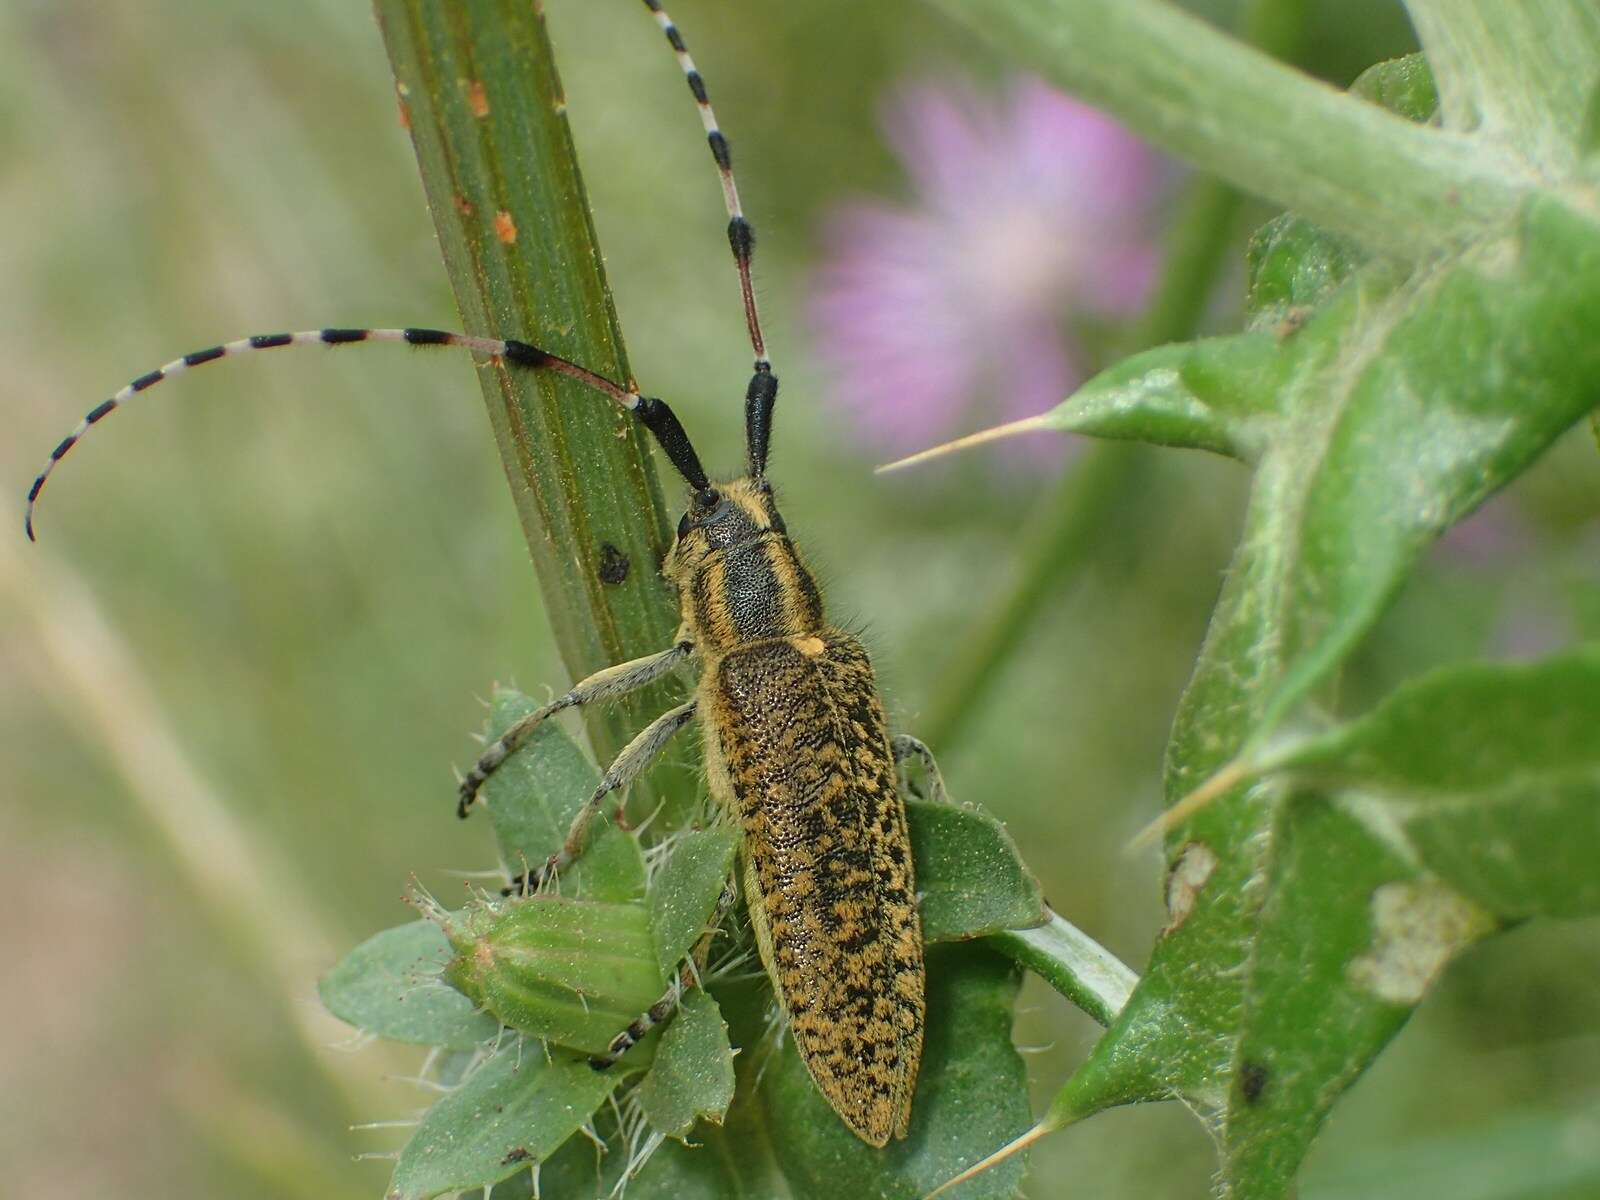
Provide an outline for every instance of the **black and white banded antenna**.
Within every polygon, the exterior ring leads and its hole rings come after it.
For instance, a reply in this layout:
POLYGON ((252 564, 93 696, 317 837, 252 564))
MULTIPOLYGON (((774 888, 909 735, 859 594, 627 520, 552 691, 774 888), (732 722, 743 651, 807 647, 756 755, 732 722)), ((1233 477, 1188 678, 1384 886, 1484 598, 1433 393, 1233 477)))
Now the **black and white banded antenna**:
MULTIPOLYGON (((666 402, 639 394, 582 366, 526 342, 488 338, 433 329, 409 328, 335 328, 251 336, 192 352, 136 378, 86 414, 75 429, 57 445, 28 492, 25 520, 26 536, 35 541, 34 512, 41 490, 59 462, 90 429, 141 392, 193 367, 250 352, 291 346, 389 342, 418 346, 453 346, 498 359, 511 366, 555 372, 603 394, 639 420, 650 432, 701 502, 714 502, 714 491, 681 423, 666 402)), ((747 451, 750 477, 761 480, 765 470, 778 382, 765 348, 751 275, 754 232, 740 205, 728 140, 719 128, 704 83, 675 24, 657 0, 644 0, 674 51, 696 101, 718 171, 729 218, 728 237, 739 276, 747 326, 755 362, 746 397, 747 451)))
POLYGON ((730 145, 717 122, 703 78, 696 67, 679 30, 659 0, 644 0, 671 46, 698 107, 710 149, 717 167, 729 219, 728 236, 739 278, 747 326, 754 357, 754 373, 746 396, 746 431, 750 475, 759 480, 764 474, 770 439, 772 414, 777 394, 777 380, 766 350, 750 269, 755 243, 753 227, 744 215, 733 170, 730 145))
POLYGON ((57 464, 90 429, 138 394, 189 369, 241 354, 286 347, 313 345, 336 346, 365 342, 390 342, 422 347, 460 347, 519 368, 551 371, 571 379, 609 398, 648 429, 680 474, 699 497, 711 492, 711 484, 681 423, 666 402, 639 394, 575 363, 526 342, 473 336, 434 329, 412 328, 325 328, 317 330, 256 335, 192 352, 136 378, 86 414, 75 429, 57 445, 29 490, 24 524, 29 540, 35 540, 34 511, 39 495, 57 464))

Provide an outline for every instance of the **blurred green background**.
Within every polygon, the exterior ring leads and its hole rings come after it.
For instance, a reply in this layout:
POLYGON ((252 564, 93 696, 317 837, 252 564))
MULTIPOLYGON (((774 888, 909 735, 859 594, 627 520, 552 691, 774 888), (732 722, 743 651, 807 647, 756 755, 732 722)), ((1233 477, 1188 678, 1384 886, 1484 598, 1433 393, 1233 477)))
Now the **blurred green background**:
MULTIPOLYGON (((564 685, 467 362, 375 348, 222 365, 144 396, 75 452, 43 499, 40 547, 0 535, 0 939, 0 1196, 377 1196, 398 1129, 349 1130, 354 1123, 402 1119, 432 1098, 403 1082, 416 1056, 352 1042, 316 1004, 313 981, 343 947, 408 916, 398 899, 412 875, 445 898, 493 859, 486 827, 454 821, 451 765, 469 761, 490 681, 564 685)), ((0 443, 0 483, 19 500, 48 451, 88 408, 137 372, 220 338, 328 324, 454 324, 454 312, 371 14, 352 1, 0 0, 0 357, 8 434, 0 443)), ((674 7, 737 149, 746 206, 762 238, 758 277, 785 393, 774 463, 788 519, 821 567, 834 613, 866 629, 895 721, 908 730, 948 703, 952 662, 1014 583, 1020 548, 1058 490, 1049 475, 997 469, 981 452, 920 474, 876 478, 823 393, 800 314, 825 212, 845 198, 907 194, 876 120, 885 93, 903 78, 1005 74, 960 32, 912 2, 675 0, 674 7)), ((1143 453, 982 701, 938 747, 951 788, 1007 820, 1056 908, 1139 968, 1162 919, 1157 859, 1125 855, 1124 840, 1156 812, 1163 739, 1228 557, 1247 477, 1236 466, 1195 455, 1143 453)), ((1334 1116, 1305 1174, 1305 1198, 1600 1196, 1600 923, 1526 926, 1471 952, 1334 1116), (1588 1145, 1589 1171, 1555 1169, 1588 1145)), ((746 355, 715 180, 676 66, 633 0, 546 0, 591 198, 638 379, 677 406, 709 463, 737 464, 746 355)), ((1346 682, 1352 707, 1424 665, 1486 653, 1525 653, 1600 633, 1600 460, 1585 430, 1436 554, 1377 633, 1346 682)), ((1200 1196, 1212 1156, 1199 1124, 1171 1105, 1112 1113, 1035 1151, 1030 1196, 1200 1196)), ((1342 86, 1368 63, 1412 48, 1398 4, 1382 0, 1306 0, 1299 61, 1342 86)), ((1096 1035, 1094 1025, 1031 980, 1017 1022, 1041 1107, 1096 1035)), ((1248 213, 1238 224, 1207 322, 1236 325, 1248 213)), ((1233 4, 1196 6, 1227 23, 1233 4)))

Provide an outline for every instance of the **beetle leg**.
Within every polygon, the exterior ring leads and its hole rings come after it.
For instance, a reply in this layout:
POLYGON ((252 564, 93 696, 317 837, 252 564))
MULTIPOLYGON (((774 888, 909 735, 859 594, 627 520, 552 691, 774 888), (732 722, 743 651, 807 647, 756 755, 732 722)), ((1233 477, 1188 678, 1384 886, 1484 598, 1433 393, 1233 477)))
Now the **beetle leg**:
POLYGON ((700 972, 704 970, 707 955, 724 917, 734 904, 738 891, 735 879, 731 878, 725 886, 706 929, 682 965, 674 982, 657 1002, 633 1021, 613 1039, 604 1055, 592 1056, 589 1060, 590 1066, 597 1071, 608 1069, 653 1029, 667 1021, 676 1010, 684 993, 700 984, 700 972))
POLYGON ((920 761, 926 777, 927 798, 934 803, 948 803, 948 796, 940 770, 931 750, 920 740, 908 734, 898 734, 891 737, 891 747, 897 767, 902 767, 907 759, 914 757, 920 761))
POLYGON ((642 731, 626 746, 607 770, 595 791, 578 813, 569 829, 562 847, 539 868, 514 878, 503 894, 528 894, 536 891, 550 876, 571 864, 583 851, 588 829, 606 796, 625 788, 646 770, 672 737, 695 717, 696 701, 690 701, 663 714, 642 731))
POLYGON ((577 683, 566 693, 519 720, 487 748, 459 785, 458 815, 465 818, 480 789, 492 773, 531 736, 537 726, 549 717, 566 709, 618 697, 647 686, 674 670, 694 653, 694 645, 686 640, 681 640, 667 650, 606 668, 577 683))

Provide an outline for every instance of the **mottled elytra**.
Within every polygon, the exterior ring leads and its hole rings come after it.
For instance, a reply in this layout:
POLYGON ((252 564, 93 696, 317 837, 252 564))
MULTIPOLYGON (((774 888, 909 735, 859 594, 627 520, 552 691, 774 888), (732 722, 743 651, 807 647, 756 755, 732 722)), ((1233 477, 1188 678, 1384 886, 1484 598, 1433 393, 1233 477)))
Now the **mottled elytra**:
MULTIPOLYGON (((942 791, 931 755, 915 738, 890 735, 867 655, 857 638, 828 622, 823 600, 776 507, 766 469, 778 380, 767 355, 751 280, 754 234, 741 209, 728 141, 717 125, 705 85, 676 27, 657 0, 645 0, 676 56, 698 107, 720 178, 754 362, 745 400, 747 462, 742 476, 713 484, 671 407, 529 343, 419 328, 318 330, 253 336, 191 353, 135 379, 91 411, 53 452, 28 494, 26 533, 34 537, 33 506, 54 467, 89 429, 140 392, 193 367, 252 351, 376 341, 463 348, 517 368, 560 373, 603 395, 642 422, 689 487, 689 499, 663 570, 677 593, 682 621, 672 647, 598 672, 519 722, 486 749, 460 785, 457 811, 466 817, 487 778, 548 718, 564 710, 619 697, 685 667, 699 680, 691 699, 648 724, 610 765, 556 854, 507 888, 532 894, 583 851, 590 823, 606 799, 636 779, 681 728, 699 724, 712 797, 742 834, 739 862, 723 908, 743 889, 762 961, 812 1079, 848 1128, 875 1147, 907 1132, 923 1045, 926 974, 899 766, 908 755, 920 760, 936 795, 942 791)), ((602 1070, 673 1010, 666 996, 618 1035, 596 1067, 602 1070)), ((630 564, 617 552, 607 582, 622 582, 630 564)))

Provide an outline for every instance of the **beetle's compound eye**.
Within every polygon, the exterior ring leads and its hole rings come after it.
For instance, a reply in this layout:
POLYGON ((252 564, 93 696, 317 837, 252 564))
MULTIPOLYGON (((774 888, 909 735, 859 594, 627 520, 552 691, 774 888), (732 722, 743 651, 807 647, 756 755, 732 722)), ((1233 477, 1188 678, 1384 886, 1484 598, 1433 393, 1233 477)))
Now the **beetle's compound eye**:
POLYGON ((689 509, 684 513, 678 525, 677 536, 680 540, 686 537, 690 529, 704 521, 721 502, 721 495, 716 489, 709 487, 694 493, 689 509))

